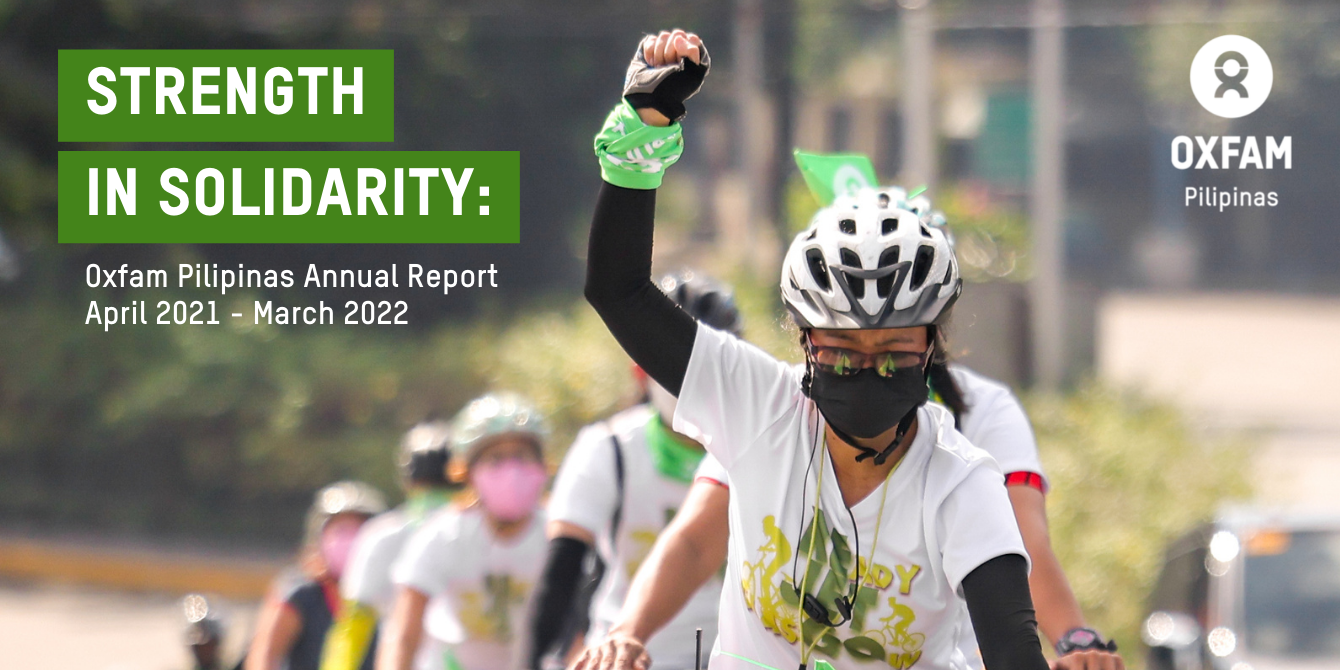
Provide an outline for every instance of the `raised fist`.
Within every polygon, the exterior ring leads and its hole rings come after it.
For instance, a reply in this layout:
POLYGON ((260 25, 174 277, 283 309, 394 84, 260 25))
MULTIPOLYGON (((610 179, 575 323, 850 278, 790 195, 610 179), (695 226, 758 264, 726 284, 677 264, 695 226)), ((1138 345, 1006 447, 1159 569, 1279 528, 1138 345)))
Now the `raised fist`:
POLYGON ((710 58, 700 38, 695 34, 677 29, 643 37, 625 76, 624 96, 634 108, 655 110, 665 117, 668 123, 678 122, 686 113, 684 102, 698 92, 710 68, 710 58))

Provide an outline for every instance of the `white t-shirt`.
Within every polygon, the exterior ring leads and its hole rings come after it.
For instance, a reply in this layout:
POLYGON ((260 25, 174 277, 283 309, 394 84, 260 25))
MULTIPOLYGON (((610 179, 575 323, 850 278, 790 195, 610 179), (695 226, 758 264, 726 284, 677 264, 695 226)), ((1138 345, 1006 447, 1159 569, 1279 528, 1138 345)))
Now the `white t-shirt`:
POLYGON ((448 647, 445 668, 468 670, 513 670, 522 666, 521 649, 524 643, 526 612, 546 557, 545 518, 543 511, 537 512, 529 526, 519 535, 504 542, 494 536, 478 506, 461 511, 447 510, 438 513, 413 534, 393 568, 393 582, 442 599, 445 608, 430 608, 425 615, 424 631, 448 647))
MULTIPOLYGON (((416 529, 431 516, 421 517, 402 505, 370 520, 361 527, 340 582, 341 595, 344 599, 362 603, 370 606, 377 612, 379 629, 383 627, 393 607, 396 593, 392 577, 392 567, 416 529)), ((443 650, 434 638, 425 636, 420 646, 414 666, 418 670, 433 670, 441 665, 438 659, 443 650)), ((429 600, 425 617, 441 616, 446 603, 438 596, 429 600)))
MULTIPOLYGON (((996 460, 1003 473, 1030 472, 1042 477, 1045 491, 1046 482, 1032 428, 1020 403, 1008 387, 962 366, 951 364, 949 370, 963 396, 966 407, 959 430, 973 445, 984 450, 996 460)), ((965 621, 959 645, 972 667, 982 668, 980 653, 971 623, 966 618, 966 603, 962 603, 965 621)), ((694 476, 729 486, 725 470, 716 459, 709 455, 701 464, 694 476)))
POLYGON ((1008 554, 1026 555, 997 464, 955 431, 951 413, 931 403, 918 410, 918 431, 910 449, 888 481, 850 509, 857 528, 853 528, 822 443, 822 420, 814 404, 801 393, 801 371, 728 334, 699 326, 674 420, 675 430, 698 438, 727 470, 731 485, 729 558, 720 611, 720 633, 711 658, 713 670, 753 670, 756 666, 737 657, 779 668, 795 667, 801 657, 800 641, 815 648, 811 658, 830 659, 842 668, 883 667, 962 670, 968 664, 957 644, 966 619, 958 598, 962 578, 989 559, 1008 554), (793 580, 806 579, 807 589, 837 617, 832 601, 845 594, 858 575, 861 582, 851 621, 827 630, 800 612, 793 580), (816 499, 821 513, 814 529, 816 499), (817 531, 812 552, 806 546, 817 531))
POLYGON ((340 582, 341 595, 344 599, 362 603, 373 607, 381 618, 387 616, 394 602, 395 587, 391 580, 391 567, 416 526, 405 509, 399 507, 371 519, 361 527, 340 582))
MULTIPOLYGON (((596 549, 608 568, 592 605, 592 623, 588 644, 600 640, 619 617, 632 578, 659 535, 682 504, 690 485, 659 474, 650 455, 646 431, 655 411, 644 405, 619 413, 607 421, 589 426, 579 433, 560 468, 548 508, 550 519, 569 522, 590 531, 596 538, 596 549), (617 436, 622 450, 624 469, 624 495, 622 515, 616 546, 611 546, 611 523, 617 503, 616 473, 611 430, 617 436)), ((691 597, 679 614, 647 642, 647 647, 657 669, 693 668, 695 629, 701 627, 708 643, 715 635, 722 580, 715 576, 691 597)))

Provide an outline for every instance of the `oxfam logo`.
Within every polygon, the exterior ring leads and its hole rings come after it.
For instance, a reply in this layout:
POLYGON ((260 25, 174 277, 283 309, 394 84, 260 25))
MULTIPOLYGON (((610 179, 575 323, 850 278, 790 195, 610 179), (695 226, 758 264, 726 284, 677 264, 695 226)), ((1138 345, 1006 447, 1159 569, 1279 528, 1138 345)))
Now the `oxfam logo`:
POLYGON ((1197 100, 1207 111, 1224 118, 1239 118, 1252 113, 1262 105, 1269 95, 1273 82, 1273 69, 1269 58, 1263 49, 1251 39, 1235 35, 1226 35, 1212 39, 1201 48, 1193 59, 1190 70, 1191 88, 1197 100))

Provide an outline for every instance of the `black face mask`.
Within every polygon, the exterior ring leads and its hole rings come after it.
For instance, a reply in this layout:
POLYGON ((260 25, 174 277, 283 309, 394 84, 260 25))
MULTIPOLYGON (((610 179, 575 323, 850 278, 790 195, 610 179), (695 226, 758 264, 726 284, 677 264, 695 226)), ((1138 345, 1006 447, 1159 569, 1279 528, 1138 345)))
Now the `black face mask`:
POLYGON ((924 371, 916 367, 898 369, 891 377, 880 377, 874 369, 863 369, 853 375, 841 376, 811 368, 808 374, 810 381, 807 393, 815 402, 824 419, 845 438, 844 434, 864 439, 875 437, 896 426, 911 412, 928 400, 929 390, 924 371))

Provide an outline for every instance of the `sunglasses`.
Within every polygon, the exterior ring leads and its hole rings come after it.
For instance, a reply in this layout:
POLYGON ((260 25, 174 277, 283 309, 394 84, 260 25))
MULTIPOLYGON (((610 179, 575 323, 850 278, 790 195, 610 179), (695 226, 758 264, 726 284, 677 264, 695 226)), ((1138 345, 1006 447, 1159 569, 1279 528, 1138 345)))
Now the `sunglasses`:
POLYGON ((839 376, 852 376, 865 369, 872 369, 881 377, 892 377, 898 370, 910 368, 924 369, 931 355, 931 350, 921 352, 901 351, 888 351, 869 354, 848 349, 815 345, 811 342, 806 345, 808 359, 815 367, 824 372, 839 376))

